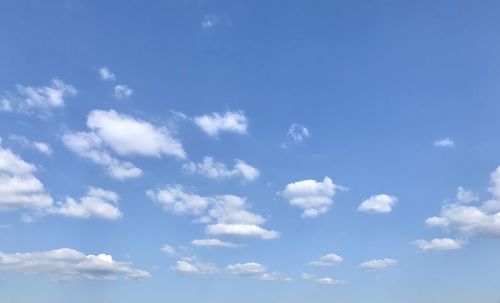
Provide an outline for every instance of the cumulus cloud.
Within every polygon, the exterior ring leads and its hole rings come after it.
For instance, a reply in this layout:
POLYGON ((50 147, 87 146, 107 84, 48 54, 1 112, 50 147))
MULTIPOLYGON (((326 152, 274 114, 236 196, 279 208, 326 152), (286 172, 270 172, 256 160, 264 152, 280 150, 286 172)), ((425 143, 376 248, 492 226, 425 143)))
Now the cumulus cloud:
POLYGON ((343 261, 343 258, 340 256, 336 254, 332 253, 330 253, 319 258, 318 260, 310 262, 311 265, 316 266, 332 266, 337 264, 343 261))
POLYGON ((397 264, 397 260, 389 258, 384 258, 382 259, 376 259, 364 262, 359 265, 360 269, 366 270, 373 271, 385 268, 397 264))
POLYGON ((455 250, 459 249, 463 246, 463 242, 448 238, 437 238, 435 239, 430 240, 432 241, 422 240, 417 240, 416 239, 415 244, 419 249, 420 251, 425 252, 432 251, 436 251, 455 250))
POLYGON ((443 139, 439 139, 434 142, 434 145, 438 147, 446 147, 450 148, 455 147, 455 143, 452 139, 448 138, 441 138, 443 139))
POLYGON ((245 278, 257 278, 261 280, 268 281, 290 281, 291 279, 279 273, 275 272, 268 272, 265 266, 259 263, 253 262, 246 263, 238 263, 226 266, 226 269, 230 274, 236 277, 245 278))
POLYGON ((290 127, 288 131, 288 136, 295 142, 301 142, 305 139, 311 136, 308 130, 305 126, 299 124, 293 123, 290 127))
POLYGON ((122 84, 118 85, 116 85, 114 89, 114 97, 120 100, 125 99, 129 97, 133 94, 133 90, 126 85, 122 84))
POLYGON ((117 206, 119 196, 114 192, 94 187, 90 187, 86 195, 78 201, 70 197, 66 198, 65 202, 58 203, 57 207, 50 212, 62 215, 72 217, 86 219, 93 217, 110 220, 115 220, 122 217, 122 213, 117 206))
POLYGON ((73 86, 58 79, 53 79, 49 86, 35 87, 37 86, 25 86, 18 84, 16 86, 16 93, 11 93, 7 92, 3 98, 0 106, 0 110, 7 111, 13 111, 30 114, 33 113, 37 113, 43 116, 49 115, 52 109, 63 107, 65 102, 65 97, 74 96, 77 94, 77 90, 73 86))
POLYGON ((147 191, 146 195, 163 207, 164 210, 179 215, 190 215, 196 217, 196 222, 208 224, 206 228, 207 234, 214 236, 228 235, 239 236, 250 236, 259 237, 265 239, 273 239, 279 237, 279 232, 265 229, 260 226, 266 221, 263 217, 248 210, 246 198, 233 195, 225 195, 201 196, 186 190, 180 185, 172 184, 161 188, 147 191))
POLYGON ((192 241, 191 240, 191 244, 195 246, 204 247, 214 247, 231 248, 240 247, 240 245, 231 242, 223 241, 222 241, 218 239, 196 239, 192 241))
POLYGON ((260 173, 258 169, 248 164, 244 161, 237 159, 235 164, 232 169, 228 169, 225 164, 216 161, 211 157, 204 157, 203 161, 199 163, 189 162, 183 165, 184 170, 190 173, 196 173, 204 176, 211 179, 225 179, 235 177, 240 177, 244 182, 249 182, 253 181, 259 177, 260 173))
POLYGON ((105 167, 110 175, 114 178, 120 180, 137 177, 142 174, 142 170, 130 162, 120 160, 111 155, 114 153, 121 156, 142 156, 151 157, 172 156, 183 159, 187 157, 180 141, 173 136, 167 128, 154 126, 150 123, 127 115, 121 114, 113 110, 105 111, 99 110, 95 110, 90 112, 87 118, 87 125, 91 131, 85 132, 72 132, 66 133, 63 137, 63 143, 71 150, 79 155, 105 167))
POLYGON ((107 81, 115 81, 116 79, 115 74, 111 72, 108 68, 109 67, 102 67, 98 69, 99 75, 102 80, 107 81))
POLYGON ((205 133, 211 136, 216 136, 223 132, 229 132, 239 134, 247 134, 247 119, 243 111, 228 111, 224 113, 214 113, 195 117, 194 120, 195 124, 199 126, 205 133))
POLYGON ((73 249, 67 248, 55 249, 57 250, 20 253, 15 253, 11 254, 0 252, 0 271, 22 273, 22 274, 45 275, 55 279, 65 281, 81 279, 118 279, 122 278, 129 279, 143 279, 152 277, 147 271, 132 268, 130 264, 126 262, 120 262, 113 260, 112 256, 106 254, 88 255, 73 249))
POLYGON ((284 198, 288 199, 290 204, 301 208, 304 210, 302 216, 305 217, 315 217, 328 211, 333 202, 333 198, 337 191, 343 189, 341 186, 334 184, 332 180, 328 177, 324 177, 323 181, 307 180, 298 181, 287 185, 285 190, 280 193, 284 198))
POLYGON ((201 262, 194 258, 185 257, 180 260, 178 260, 173 268, 173 270, 180 274, 187 275, 209 275, 217 273, 219 271, 217 267, 214 263, 206 262, 201 262))
POLYGON ((381 194, 372 196, 363 202, 361 204, 358 208, 358 212, 359 211, 370 213, 387 213, 391 212, 392 208, 398 201, 397 197, 389 195, 381 194))
POLYGON ((52 155, 52 151, 53 152, 51 147, 48 143, 35 141, 31 141, 27 138, 26 137, 12 134, 9 137, 9 139, 17 143, 25 148, 27 148, 35 150, 47 156, 48 156, 52 155))

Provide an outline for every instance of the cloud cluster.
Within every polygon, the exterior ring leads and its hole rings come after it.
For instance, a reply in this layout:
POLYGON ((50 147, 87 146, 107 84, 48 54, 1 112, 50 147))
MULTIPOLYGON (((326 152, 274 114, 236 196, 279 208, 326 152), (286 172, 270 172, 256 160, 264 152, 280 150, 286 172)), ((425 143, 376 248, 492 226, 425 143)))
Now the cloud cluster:
POLYGON ((324 177, 323 181, 307 180, 303 180, 288 184, 281 194, 284 198, 288 199, 290 204, 301 208, 304 210, 302 216, 305 217, 315 217, 328 211, 333 202, 333 198, 337 191, 343 189, 341 186, 334 184, 332 180, 328 177, 324 177))
POLYGON ((276 231, 264 229, 261 225, 266 221, 263 217, 247 210, 248 206, 245 198, 233 195, 225 195, 201 196, 186 190, 180 185, 172 184, 165 187, 146 191, 147 196, 162 206, 167 211, 179 215, 188 215, 195 216, 197 222, 207 224, 206 233, 213 236, 232 236, 259 237, 263 239, 273 239, 279 237, 280 233, 276 231))
POLYGON ((147 271, 132 268, 129 263, 114 261, 111 255, 104 254, 92 255, 86 255, 76 250, 68 248, 55 249, 57 250, 22 253, 15 253, 11 254, 0 252, 0 271, 23 273, 24 274, 45 275, 58 280, 64 281, 80 279, 117 279, 121 278, 130 279, 143 279, 152 277, 147 271))
POLYGON ((225 179, 230 178, 237 177, 241 178, 244 182, 249 182, 253 181, 259 177, 260 173, 258 169, 248 164, 242 160, 236 159, 235 163, 232 169, 228 169, 225 164, 216 161, 211 157, 204 157, 203 161, 200 163, 189 162, 184 164, 183 167, 184 170, 190 173, 196 173, 204 176, 211 179, 225 179))
POLYGON ((104 166, 111 177, 120 180, 137 177, 142 174, 142 170, 130 162, 117 159, 112 155, 113 153, 120 156, 142 156, 151 157, 172 156, 183 159, 187 156, 179 140, 174 137, 166 127, 157 127, 150 123, 127 115, 121 114, 113 110, 106 111, 98 110, 92 110, 87 117, 87 125, 90 131, 86 132, 72 132, 66 133, 63 137, 63 141, 65 146, 80 156, 88 159, 97 164, 104 166))
POLYGON ((243 111, 228 111, 222 114, 218 113, 214 113, 195 117, 194 120, 195 124, 199 126, 205 133, 211 136, 216 136, 223 132, 227 132, 239 134, 246 134, 248 125, 247 124, 247 119, 243 111))
POLYGON ((370 213, 377 213, 382 214, 391 212, 392 208, 398 201, 397 197, 389 195, 383 194, 379 194, 373 196, 362 202, 358 208, 358 212, 359 211, 370 213))

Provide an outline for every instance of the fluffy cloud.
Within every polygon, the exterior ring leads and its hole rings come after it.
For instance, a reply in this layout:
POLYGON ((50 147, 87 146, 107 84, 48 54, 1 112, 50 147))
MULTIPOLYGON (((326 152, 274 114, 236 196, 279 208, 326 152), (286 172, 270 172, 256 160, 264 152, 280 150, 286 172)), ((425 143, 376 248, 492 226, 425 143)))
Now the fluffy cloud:
POLYGON ((335 265, 343 261, 343 258, 340 256, 336 254, 332 253, 330 253, 319 258, 318 260, 310 262, 311 265, 318 266, 330 266, 335 265))
POLYGON ((226 269, 230 274, 237 277, 246 278, 257 278, 261 280, 268 281, 290 281, 291 279, 279 273, 275 272, 268 272, 265 266, 259 263, 253 262, 246 263, 238 263, 226 266, 226 269))
POLYGON ((129 263, 114 261, 111 255, 102 254, 96 255, 86 255, 76 250, 65 248, 55 250, 25 253, 19 253, 9 254, 0 252, 0 271, 23 273, 24 274, 47 275, 57 280, 96 279, 120 279, 118 278, 144 279, 152 276, 146 271, 132 268, 129 263))
POLYGON ((359 265, 360 268, 366 270, 372 271, 382 269, 397 264, 397 260, 389 258, 385 258, 383 259, 376 259, 364 262, 359 265))
POLYGON ((129 97, 133 94, 133 90, 126 85, 120 84, 122 85, 116 85, 114 89, 114 97, 120 100, 125 99, 129 97))
POLYGON ((454 250, 459 249, 463 246, 463 242, 448 238, 438 238, 434 239, 430 240, 432 241, 422 240, 416 240, 415 243, 419 249, 421 251, 426 252, 431 251, 435 251, 454 250))
POLYGON ((82 197, 79 202, 69 196, 64 203, 58 203, 57 207, 51 212, 66 216, 86 219, 92 217, 100 218, 110 220, 115 220, 121 218, 122 214, 117 205, 119 197, 115 192, 104 190, 100 188, 90 187, 86 196, 82 197))
POLYGON ((332 199, 338 190, 343 189, 343 187, 336 185, 329 177, 325 177, 322 181, 308 180, 304 180, 288 184, 285 189, 281 194, 284 198, 288 199, 290 204, 301 208, 304 210, 302 216, 305 217, 314 217, 327 212, 333 201, 332 199))
POLYGON ((105 167, 110 175, 115 178, 120 180, 128 178, 138 177, 142 174, 141 170, 129 162, 119 160, 110 154, 113 152, 120 156, 137 156, 160 157, 163 155, 176 157, 182 159, 186 157, 185 152, 180 142, 172 136, 167 128, 163 127, 157 127, 145 121, 134 118, 130 116, 118 113, 113 110, 107 111, 95 110, 90 112, 87 118, 87 125, 91 130, 88 132, 80 132, 68 133, 63 136, 63 142, 68 148, 79 155, 105 167))
POLYGON ((247 133, 247 119, 243 111, 231 112, 233 111, 228 111, 222 114, 218 113, 214 113, 207 115, 198 116, 194 118, 194 122, 206 133, 211 136, 216 136, 222 132, 230 132, 239 134, 243 134, 247 133))
POLYGON ((13 153, 11 150, 0 147, 0 210, 7 210, 19 208, 27 208, 39 211, 50 209, 53 205, 53 198, 46 192, 44 187, 40 180, 35 177, 36 167, 30 163, 26 162, 19 156, 13 153))
POLYGON ((298 142, 302 142, 302 141, 310 136, 310 134, 308 130, 305 126, 298 124, 293 123, 290 127, 288 131, 288 135, 293 141, 298 142))
POLYGON ((372 196, 363 202, 361 204, 358 208, 358 211, 366 212, 371 213, 386 213, 391 212, 392 208, 398 201, 397 197, 384 194, 380 194, 372 196))
POLYGON ((260 173, 258 169, 248 164, 244 161, 236 159, 235 164, 232 169, 228 169, 225 164, 216 161, 211 157, 205 157, 201 163, 187 162, 183 167, 187 172, 199 174, 211 179, 225 179, 234 177, 238 177, 242 178, 245 182, 249 182, 253 181, 259 177, 260 173))
POLYGON ((273 239, 279 237, 279 232, 265 229, 260 226, 266 221, 263 217, 247 210, 246 198, 230 195, 201 196, 185 190, 181 185, 173 185, 168 185, 162 188, 147 191, 146 195, 159 204, 167 211, 179 215, 189 215, 197 217, 196 222, 209 224, 206 229, 207 234, 215 236, 223 235, 244 236, 253 236, 265 239, 273 239))
POLYGON ((196 239, 192 241, 191 240, 191 244, 195 246, 206 247, 213 247, 232 248, 239 247, 240 245, 230 242, 222 241, 218 239, 196 239))
POLYGON ((102 67, 98 69, 99 75, 102 80, 107 81, 115 81, 116 79, 115 74, 110 71, 107 67, 102 67))
POLYGON ((212 263, 204 262, 200 262, 195 259, 197 258, 188 258, 186 257, 176 262, 176 264, 173 268, 173 270, 180 274, 187 275, 209 275, 217 273, 219 271, 216 265, 212 263))
POLYGON ((6 93, 1 102, 0 110, 7 111, 15 111, 25 113, 32 113, 37 112, 42 115, 49 115, 51 109, 63 107, 65 102, 64 97, 73 96, 77 94, 77 90, 71 85, 65 83, 58 79, 53 79, 50 86, 37 87, 31 86, 16 85, 17 94, 6 93))
POLYGON ((438 147, 447 147, 451 148, 455 146, 455 142, 452 139, 448 138, 441 138, 443 139, 439 139, 434 142, 434 145, 438 147))
POLYGON ((15 135, 11 135, 10 134, 9 139, 17 143, 26 148, 33 149, 43 154, 48 156, 52 155, 52 150, 51 146, 47 143, 43 142, 31 141, 30 140, 23 136, 15 135))

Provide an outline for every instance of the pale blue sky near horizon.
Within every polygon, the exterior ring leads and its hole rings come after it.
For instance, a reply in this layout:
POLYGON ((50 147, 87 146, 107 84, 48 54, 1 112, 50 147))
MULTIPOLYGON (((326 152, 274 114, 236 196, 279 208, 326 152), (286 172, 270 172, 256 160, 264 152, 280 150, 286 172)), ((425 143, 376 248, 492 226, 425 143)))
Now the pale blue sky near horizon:
POLYGON ((500 164, 500 17, 500 2, 492 1, 173 1, 5 1, 0 4, 0 301, 11 302, 205 302, 311 302, 379 303, 416 302, 497 303, 500 299, 497 285, 500 278, 500 174, 492 174, 500 164), (96 140, 88 150, 70 145, 69 139, 84 133, 96 140), (142 173, 118 178, 111 169, 128 162, 142 173), (66 247, 83 254, 71 260, 69 250, 56 262, 45 253, 66 247), (203 247, 190 243, 196 239, 219 239, 231 247, 203 247), (219 130, 215 135, 198 123, 202 117, 219 130), (172 194, 181 187, 175 206, 159 192, 172 194), (210 156, 218 165, 206 171, 201 161, 210 156), (210 228, 228 228, 240 225, 238 232, 209 232, 210 228), (116 95, 119 84, 131 88, 130 95, 116 95), (234 194, 245 206, 229 206, 229 196, 234 194), (93 209, 81 201, 83 196, 105 208, 93 209), (238 159, 259 172, 247 176, 238 159), (124 122, 145 126, 129 134, 124 122), (50 205, 38 206, 41 196, 51 199, 50 205), (68 196, 76 200, 77 206, 68 211, 68 196), (375 260, 380 267, 367 269, 365 262, 375 260), (328 254, 340 255, 341 260, 325 261, 328 254), (179 144, 185 155, 176 154, 173 142, 179 144), (105 66, 115 78, 100 75, 105 66), (46 143, 50 153, 34 143, 46 143), (61 100, 46 92, 62 93, 61 100), (427 221, 434 216, 447 222, 427 221), (189 205, 193 209, 181 210, 175 207, 189 205), (168 244, 175 252, 161 251, 168 244), (290 134, 293 125, 302 132, 290 134), (28 163, 36 167, 26 173, 28 163), (217 125, 215 114, 224 121, 217 125), (141 140, 151 135, 154 142, 141 140))

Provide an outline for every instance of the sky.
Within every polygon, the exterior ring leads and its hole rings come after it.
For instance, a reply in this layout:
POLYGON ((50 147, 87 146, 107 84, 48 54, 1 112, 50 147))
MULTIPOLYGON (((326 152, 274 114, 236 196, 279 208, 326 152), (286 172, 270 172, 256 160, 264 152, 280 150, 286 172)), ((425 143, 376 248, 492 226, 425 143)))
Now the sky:
POLYGON ((499 303, 500 299, 500 158, 500 25, 498 1, 229 1, 187 0, 155 1, 8 0, 0 2, 0 301, 26 303, 234 302, 394 303, 447 302, 499 303))

